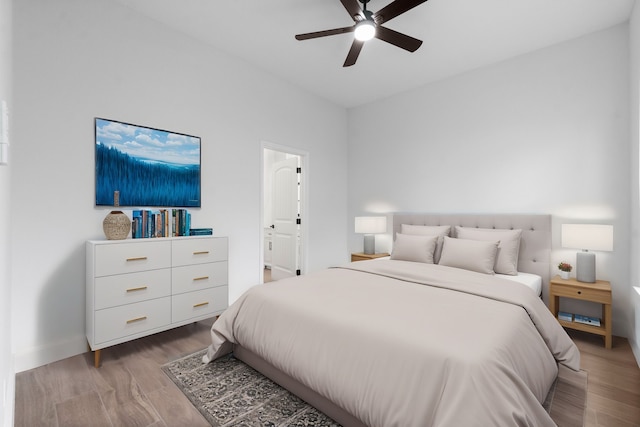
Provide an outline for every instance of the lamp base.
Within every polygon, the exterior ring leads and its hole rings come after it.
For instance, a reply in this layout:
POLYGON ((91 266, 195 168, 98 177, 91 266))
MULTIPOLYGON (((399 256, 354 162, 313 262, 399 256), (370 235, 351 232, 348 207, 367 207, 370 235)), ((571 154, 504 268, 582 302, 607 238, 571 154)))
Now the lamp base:
POLYGON ((592 283, 596 283, 596 275, 595 254, 590 252, 583 251, 577 253, 576 272, 576 279, 581 282, 592 283))
POLYGON ((364 237, 364 253, 367 254, 374 254, 375 252, 375 236, 372 234, 365 234, 364 237))

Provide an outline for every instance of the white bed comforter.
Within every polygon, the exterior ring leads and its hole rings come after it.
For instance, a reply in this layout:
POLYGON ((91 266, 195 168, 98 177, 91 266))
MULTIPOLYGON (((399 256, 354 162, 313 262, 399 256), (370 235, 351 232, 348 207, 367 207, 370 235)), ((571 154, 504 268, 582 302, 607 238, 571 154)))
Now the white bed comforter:
POLYGON ((241 345, 340 406, 371 427, 480 426, 555 426, 541 404, 557 374, 557 363, 579 370, 579 351, 541 300, 525 287, 487 275, 436 265, 390 260, 352 263, 346 266, 254 287, 241 296, 212 326, 212 343, 203 361, 209 361, 231 351, 233 342, 241 345))

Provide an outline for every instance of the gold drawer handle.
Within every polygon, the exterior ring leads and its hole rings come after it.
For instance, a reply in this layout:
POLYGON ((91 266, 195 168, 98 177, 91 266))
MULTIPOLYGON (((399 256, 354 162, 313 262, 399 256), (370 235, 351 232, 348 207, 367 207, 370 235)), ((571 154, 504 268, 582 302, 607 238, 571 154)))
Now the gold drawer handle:
POLYGON ((132 292, 140 291, 145 290, 149 287, 145 286, 141 286, 143 287, 131 288, 126 290, 127 293, 132 292))
POLYGON ((192 307, 196 308, 208 305, 210 303, 208 302, 201 302, 203 303, 196 304, 192 307))
POLYGON ((209 251, 197 251, 192 253, 195 255, 200 255, 209 254, 209 251))
POLYGON ((147 260, 147 259, 146 255, 145 257, 139 257, 127 258, 126 260, 127 262, 134 261, 138 261, 147 260))
POLYGON ((201 277, 197 277, 192 280, 194 281, 208 280, 210 276, 203 276, 201 277))
POLYGON ((141 317, 140 317, 132 319, 126 321, 127 324, 129 324, 145 320, 147 319, 147 316, 143 316, 141 317))

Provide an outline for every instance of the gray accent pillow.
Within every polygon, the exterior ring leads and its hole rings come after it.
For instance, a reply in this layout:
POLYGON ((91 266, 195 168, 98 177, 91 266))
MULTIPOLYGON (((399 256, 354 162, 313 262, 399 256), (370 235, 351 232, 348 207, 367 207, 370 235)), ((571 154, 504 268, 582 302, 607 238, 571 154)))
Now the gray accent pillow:
POLYGON ((433 257, 438 237, 434 236, 409 235, 397 233, 392 252, 390 258, 393 260, 400 260, 433 264, 433 257))
POLYGON ((404 234, 417 235, 438 236, 436 247, 434 254, 434 263, 439 263, 443 245, 444 237, 450 235, 451 226, 437 226, 417 225, 401 224, 401 233, 404 234))
POLYGON ((494 270, 496 273, 510 275, 517 275, 518 271, 518 261, 522 229, 516 229, 512 230, 500 229, 474 228, 456 226, 455 231, 458 238, 487 241, 499 241, 499 243, 494 270))
POLYGON ((490 242, 486 241, 452 238, 445 236, 442 253, 439 264, 441 265, 469 270, 487 274, 494 274, 494 267, 499 241, 490 242))

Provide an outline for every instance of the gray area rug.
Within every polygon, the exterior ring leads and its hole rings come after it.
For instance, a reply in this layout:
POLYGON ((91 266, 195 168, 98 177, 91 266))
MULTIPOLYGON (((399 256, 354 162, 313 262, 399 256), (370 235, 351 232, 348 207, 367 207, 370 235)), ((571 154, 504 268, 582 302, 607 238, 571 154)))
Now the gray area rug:
MULTIPOLYGON (((213 427, 243 426, 296 427, 341 427, 335 421, 245 364, 231 356, 224 357, 206 365, 201 362, 205 349, 164 365, 162 369, 176 384, 213 427)), ((581 427, 584 423, 586 403, 587 375, 585 371, 575 372, 561 366, 558 378, 554 384, 545 402, 544 406, 559 427, 581 427)))

